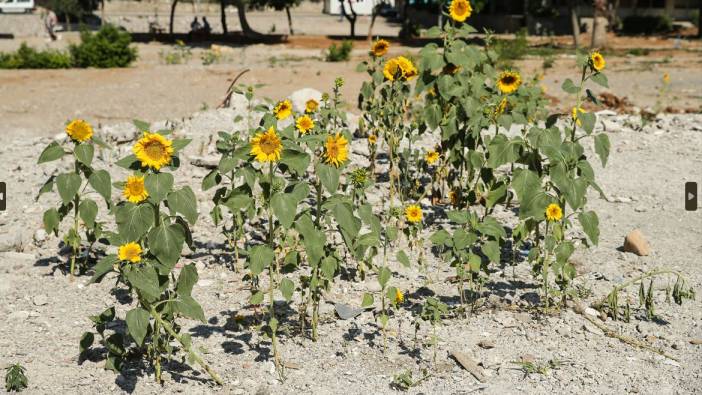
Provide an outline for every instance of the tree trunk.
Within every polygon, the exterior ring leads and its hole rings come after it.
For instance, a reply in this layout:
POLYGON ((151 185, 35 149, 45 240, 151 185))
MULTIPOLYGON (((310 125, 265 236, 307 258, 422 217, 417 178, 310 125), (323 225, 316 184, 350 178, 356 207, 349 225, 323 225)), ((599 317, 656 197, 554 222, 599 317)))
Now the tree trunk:
POLYGON ((294 32, 293 27, 291 14, 290 7, 286 6, 285 9, 287 17, 289 28, 290 35, 294 35, 294 32))
POLYGON ((175 12, 178 1, 179 0, 173 0, 173 2, 171 6, 170 14, 169 27, 169 34, 173 36, 174 30, 174 20, 175 12))
POLYGON ((374 24, 382 3, 380 3, 373 6, 371 18, 367 38, 368 41, 372 41, 373 37, 373 32, 374 24))
POLYGON ((246 16, 246 5, 245 0, 235 0, 235 4, 237 8, 237 12, 239 17, 239 20, 244 36, 252 38, 258 38, 263 36, 263 34, 257 32, 252 29, 248 23, 246 16))
POLYGON ((591 48, 603 48, 606 44, 606 29, 600 26, 600 18, 604 15, 607 8, 607 0, 595 0, 593 3, 593 20, 592 33, 591 48))
POLYGON ((223 34, 223 35, 227 35, 228 34, 228 30, 225 11, 226 5, 226 0, 220 0, 220 16, 223 34))
POLYGON ((580 47, 580 41, 579 37, 580 33, 580 25, 576 7, 575 0, 569 0, 568 5, 570 13, 571 24, 572 30, 573 35, 574 45, 576 49, 580 47))
POLYGON ((67 13, 65 14, 66 18, 66 29, 68 32, 72 31, 72 27, 71 18, 69 13, 67 13))
POLYGON ((347 20, 349 21, 350 25, 350 35, 352 39, 355 38, 355 24, 357 19, 357 15, 353 7, 351 0, 346 0, 349 2, 349 6, 351 13, 351 15, 345 12, 344 2, 345 1, 341 0, 340 3, 342 9, 342 13, 347 20))
POLYGON ((698 19, 698 37, 702 39, 702 2, 701 0, 699 4, 698 19))
POLYGON ((101 7, 100 24, 101 26, 105 24, 105 0, 101 0, 100 3, 101 3, 101 7))

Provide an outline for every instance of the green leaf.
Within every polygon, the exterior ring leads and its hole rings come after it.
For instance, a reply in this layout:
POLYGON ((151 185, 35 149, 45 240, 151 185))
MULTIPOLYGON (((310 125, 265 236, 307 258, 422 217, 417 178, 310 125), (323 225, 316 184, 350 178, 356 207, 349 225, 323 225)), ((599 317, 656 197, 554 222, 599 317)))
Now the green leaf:
POLYGON ((149 200, 155 203, 161 202, 172 189, 174 182, 174 178, 172 174, 168 173, 157 173, 155 174, 151 173, 146 175, 144 182, 145 188, 149 195, 149 200))
POLYGON ((287 278, 283 278, 280 283, 279 288, 282 294, 286 301, 290 301, 292 299, 295 289, 295 285, 293 281, 287 278))
POLYGON ((159 298, 160 294, 158 276, 156 269, 152 266, 134 267, 136 266, 128 266, 124 268, 124 273, 129 283, 136 288, 146 297, 150 300, 155 300, 159 298))
POLYGON ((137 170, 140 166, 140 165, 135 155, 131 154, 117 161, 115 164, 120 167, 127 169, 132 169, 137 168, 137 170))
POLYGON ((401 263, 406 267, 410 267, 410 262, 409 258, 406 253, 402 250, 399 250, 396 255, 397 260, 401 263))
POLYGON ((259 275, 267 267, 273 262, 274 256, 274 252, 269 246, 265 245, 259 245, 252 247, 249 253, 249 268, 253 275, 259 275))
POLYGON ((190 296, 192 292, 193 286, 197 283, 198 279, 198 274, 195 265, 192 263, 183 267, 179 275, 176 285, 176 293, 182 296, 183 295, 190 296))
POLYGON ((197 197, 189 186, 182 187, 184 188, 168 193, 167 200, 168 207, 183 215, 192 226, 196 223, 198 217, 197 206, 197 197))
POLYGON ((562 264, 566 263, 574 251, 575 249, 573 243, 567 241, 565 242, 561 243, 556 247, 555 251, 556 255, 556 259, 558 263, 562 264))
POLYGON ((188 295, 179 295, 179 297, 174 303, 174 309, 179 313, 186 317, 197 320, 202 322, 206 322, 203 309, 200 305, 195 299, 188 295))
POLYGON ((514 143, 501 134, 500 134, 491 140, 488 146, 489 157, 487 161, 487 166, 494 169, 504 164, 516 161, 519 157, 519 145, 514 143))
POLYGON ((382 267, 379 271, 378 277, 378 281, 382 289, 384 289, 388 282, 392 274, 392 272, 386 267, 382 267))
POLYGON ((443 229, 440 229, 440 230, 436 232, 430 237, 430 241, 435 245, 445 245, 447 241, 451 239, 451 237, 450 233, 443 229))
POLYGON ((144 121, 136 119, 135 119, 132 121, 137 130, 141 132, 148 131, 150 130, 150 124, 144 121))
POLYGON ((271 199, 271 206, 275 215, 280 221, 284 228, 289 229, 292 227, 296 215, 297 205, 297 201, 296 197, 289 193, 280 192, 273 195, 271 199))
POLYGON ((432 130, 438 128, 441 122, 442 118, 441 110, 437 104, 432 104, 425 107, 424 112, 424 116, 428 126, 432 130))
POLYGON ((111 178, 109 173, 105 170, 97 170, 92 173, 88 179, 90 186, 104 198, 109 208, 111 200, 111 178))
POLYGON ((129 333, 136 343, 140 346, 142 345, 148 331, 150 315, 145 309, 138 307, 131 310, 126 313, 126 321, 129 333))
POLYGON ((521 203, 525 200, 528 195, 532 195, 540 191, 541 191, 541 180, 536 173, 530 170, 522 169, 516 169, 514 175, 512 185, 521 203))
POLYGON ((97 216, 98 208, 97 204, 92 200, 88 199, 84 199, 79 206, 79 215, 80 217, 89 229, 94 228, 96 216, 97 216))
POLYGON ((322 163, 318 163, 316 167, 316 172, 322 184, 329 193, 333 194, 338 189, 339 183, 340 172, 336 167, 330 166, 322 163))
POLYGON ((332 279, 336 273, 337 267, 337 262, 335 258, 330 256, 326 256, 322 261, 321 266, 321 271, 324 276, 328 279, 332 279))
POLYGON ((303 174, 305 173, 310 162, 310 157, 307 153, 296 150, 290 149, 284 149, 281 155, 281 163, 286 165, 296 173, 299 174, 303 174))
POLYGON ((94 273, 88 283, 99 283, 104 276, 108 273, 112 271, 114 264, 119 262, 118 255, 112 254, 104 257, 98 261, 94 268, 94 273))
POLYGON ((578 118, 581 122, 582 127, 588 135, 592 133, 594 129, 596 121, 596 115, 593 113, 582 112, 578 111, 578 118))
POLYGON ((74 155, 77 160, 90 168, 94 155, 94 146, 89 143, 81 143, 76 146, 74 150, 74 155))
POLYGON ((263 301, 265 294, 261 291, 259 290, 252 295, 249 301, 250 304, 255 305, 260 305, 263 301))
POLYGON ((368 293, 364 293, 363 296, 361 307, 364 308, 366 308, 373 305, 374 301, 374 298, 372 294, 368 293))
POLYGON ((469 219, 469 213, 466 211, 459 211, 455 210, 453 211, 449 211, 447 214, 448 219, 453 222, 460 225, 468 223, 469 219))
POLYGON ((607 134, 602 133, 595 136, 594 140, 595 146, 595 151, 601 161, 603 167, 605 167, 610 153, 611 146, 609 138, 607 134))
POLYGON ((49 162, 62 158, 66 153, 62 147, 56 142, 52 142, 44 149, 40 155, 38 160, 38 164, 49 162))
POLYGON ((485 235, 491 236, 495 238, 504 238, 507 236, 506 232, 501 224, 493 217, 488 217, 484 218, 482 222, 477 225, 476 228, 479 232, 485 235))
POLYGON ((84 332, 82 336, 81 337, 79 345, 79 352, 81 355, 85 353, 92 345, 94 341, 94 336, 92 332, 84 332))
POLYGON ((607 77, 604 74, 600 73, 596 73, 590 77, 591 80, 597 84, 605 88, 609 88, 608 81, 607 77))
POLYGON ((172 146, 175 154, 176 153, 177 153, 188 145, 189 145, 192 140, 193 139, 174 139, 172 142, 172 146))
POLYGON ((561 87, 563 91, 564 91, 570 94, 577 94, 579 91, 579 87, 575 85, 571 79, 567 78, 563 83, 561 87))
POLYGON ((82 182, 81 178, 78 174, 72 173, 64 173, 56 176, 56 183, 58 190, 60 196, 64 204, 66 204, 72 201, 76 195, 80 187, 82 182))
POLYGON ((151 253, 156 256, 161 263, 172 268, 180 258, 181 251, 185 240, 185 234, 180 224, 174 224, 168 225, 162 224, 150 230, 147 237, 148 246, 151 253))
POLYGON ((203 191, 206 191, 217 185, 221 182, 222 178, 221 173, 216 169, 214 169, 203 178, 201 187, 203 191))
POLYGON ((54 184, 55 176, 51 176, 42 186, 39 191, 35 198, 35 201, 38 201, 42 194, 50 192, 53 190, 54 184))
POLYGON ((154 211, 153 207, 147 204, 136 205, 130 202, 124 202, 116 207, 115 212, 115 218, 120 236, 125 240, 136 241, 140 239, 151 227, 154 223, 154 211))
POLYGON ((44 228, 47 233, 57 233, 60 221, 58 210, 54 208, 51 208, 44 212, 43 216, 43 220, 44 228))
POLYGON ((341 228, 349 234, 353 239, 357 236, 361 228, 361 220, 354 216, 352 209, 350 205, 345 203, 335 204, 333 211, 334 218, 341 228))
POLYGON ((496 241, 489 241, 484 243, 481 249, 484 255, 489 258, 491 262, 498 264, 500 263, 500 259, 501 255, 499 243, 496 241))
POLYGON ((596 245, 598 244, 599 234, 599 220, 597 214, 593 211, 589 211, 578 214, 578 219, 585 233, 593 244, 596 245))

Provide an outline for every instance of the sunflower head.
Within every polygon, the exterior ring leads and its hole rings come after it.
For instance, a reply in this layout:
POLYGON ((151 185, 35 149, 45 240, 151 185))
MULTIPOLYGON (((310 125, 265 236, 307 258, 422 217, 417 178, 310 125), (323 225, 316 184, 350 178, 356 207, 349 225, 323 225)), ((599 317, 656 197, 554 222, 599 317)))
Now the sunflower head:
POLYGON ((662 79, 664 84, 669 84, 670 82, 670 76, 668 72, 664 73, 662 79))
POLYGON ((380 57, 385 55, 388 51, 390 46, 389 42, 383 39, 379 39, 372 44, 370 54, 375 57, 380 57))
POLYGON ((426 161, 429 165, 433 165, 439 158, 439 154, 437 151, 433 150, 429 150, 425 155, 425 159, 426 161))
POLYGON ((396 77, 400 77, 401 72, 397 58, 393 58, 388 60, 385 64, 383 69, 383 73, 386 79, 390 81, 394 81, 396 77))
POLYGON ((463 22, 470 16, 472 12, 472 8, 470 2, 467 0, 452 0, 449 9, 449 14, 451 18, 455 21, 459 22, 463 22))
POLYGON ((327 139, 325 145, 325 150, 324 155, 326 163, 338 167, 344 163, 348 158, 348 142, 346 138, 338 132, 336 135, 330 135, 327 139))
POLYGON ((315 99, 308 99, 306 103, 305 108, 305 112, 309 114, 317 111, 319 104, 315 99))
POLYGON ((281 141, 274 128, 270 127, 268 131, 256 134, 250 141, 251 147, 250 155, 253 155, 259 163, 272 162, 280 160, 282 147, 281 141))
POLYGON ((508 98, 504 97, 502 99, 495 109, 495 115, 498 116, 502 115, 505 111, 507 107, 508 103, 507 99, 508 98))
POLYGON ((142 202, 147 199, 148 193, 145 188, 144 181, 144 177, 141 177, 133 175, 128 177, 124 188, 123 193, 124 198, 133 203, 138 203, 142 202))
POLYGON ((405 216, 407 220, 408 221, 412 223, 417 223, 422 221, 423 216, 421 207, 418 205, 409 205, 405 210, 405 216))
POLYGON ((292 113, 292 104, 288 98, 277 103, 274 109, 274 113, 278 120, 282 120, 288 118, 292 113))
POLYGON ((118 252, 118 257, 120 261, 127 261, 133 263, 137 263, 141 261, 141 255, 143 251, 140 245, 134 242, 130 242, 120 246, 118 252))
POLYGON ((87 122, 81 119, 72 120, 66 127, 65 131, 68 136, 75 141, 82 142, 89 140, 92 136, 94 131, 91 125, 87 122))
POLYGON ((410 80, 418 75, 418 71, 411 61, 405 57, 400 56, 389 60, 384 64, 383 73, 386 79, 392 81, 396 79, 401 80, 410 80))
POLYGON ((158 170, 162 167, 171 163, 173 151, 172 142, 161 135, 157 133, 153 134, 145 131, 143 137, 137 142, 133 148, 133 151, 137 158, 141 163, 141 167, 149 167, 158 170))
POLYGON ((396 287, 395 292, 395 296, 394 300, 395 304, 402 304, 404 301, 404 295, 400 289, 396 287))
POLYGON ((562 210, 560 206, 558 204, 552 203, 546 208, 546 212, 545 212, 547 220, 550 221, 557 221, 561 220, 562 216, 562 210))
POLYGON ((412 61, 405 57, 399 55, 398 59, 398 63, 402 73, 403 78, 406 80, 410 80, 418 75, 418 71, 412 62, 412 61))
POLYGON ((315 122, 309 116, 305 115, 304 115, 297 118, 296 123, 296 127, 301 134, 305 134, 309 132, 310 130, 314 128, 315 124, 315 122))
POLYGON ((578 115, 579 113, 583 113, 587 112, 582 108, 579 108, 573 107, 571 111, 571 116, 578 126, 581 126, 582 124, 581 120, 578 115))
POLYGON ((598 72, 599 72, 605 68, 606 64, 606 62, 603 56, 599 52, 595 51, 590 56, 590 64, 593 69, 598 72))
POLYGON ((377 144, 377 136, 374 134, 370 134, 368 137, 368 142, 372 145, 373 145, 377 144))
POLYGON ((503 71, 499 76, 497 82, 497 86, 500 91, 504 94, 510 94, 517 90, 521 84, 521 78, 519 73, 510 71, 503 71))

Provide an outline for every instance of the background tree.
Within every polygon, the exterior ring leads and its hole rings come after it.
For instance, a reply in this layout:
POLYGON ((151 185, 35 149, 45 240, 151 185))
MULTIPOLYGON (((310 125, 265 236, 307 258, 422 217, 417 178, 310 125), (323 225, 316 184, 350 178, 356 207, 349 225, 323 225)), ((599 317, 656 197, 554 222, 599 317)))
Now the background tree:
POLYGON ((607 5, 607 0, 593 0, 593 18, 592 35, 591 48, 600 48, 606 45, 606 29, 600 26, 600 18, 606 15, 607 5))
POLYGON ((350 24, 350 36, 352 39, 355 38, 355 26, 358 16, 354 9, 353 10, 352 0, 347 0, 350 12, 350 13, 346 12, 346 9, 344 5, 344 0, 340 0, 341 11, 343 16, 345 17, 350 24))
POLYGON ((568 0, 568 5, 571 23, 572 32, 574 45, 576 49, 580 47, 580 42, 579 38, 580 30, 580 25, 579 18, 577 12, 577 0, 568 0))
POLYGON ((256 9, 264 9, 270 7, 277 11, 285 11, 287 17, 290 35, 294 35, 291 13, 291 8, 299 6, 301 4, 301 0, 251 0, 251 8, 256 9))

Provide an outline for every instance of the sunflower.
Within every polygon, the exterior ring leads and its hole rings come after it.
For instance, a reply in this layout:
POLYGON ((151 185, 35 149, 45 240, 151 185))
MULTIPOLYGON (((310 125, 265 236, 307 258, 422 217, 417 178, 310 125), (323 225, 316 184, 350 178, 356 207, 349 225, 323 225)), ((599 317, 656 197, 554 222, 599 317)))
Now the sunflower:
POLYGON ((595 51, 590 56, 590 62, 592 67, 595 71, 599 72, 605 68, 606 64, 606 62, 604 58, 600 53, 595 51))
POLYGON ((389 42, 383 39, 379 39, 372 44, 371 51, 370 50, 372 56, 379 57, 384 56, 388 51, 390 46, 389 42))
POLYGON ((393 58, 388 60, 385 64, 383 69, 383 73, 386 79, 390 81, 394 81, 396 76, 401 73, 401 72, 397 58, 393 58))
POLYGON ((348 159, 348 150, 347 146, 348 142, 346 138, 339 133, 334 136, 329 136, 326 141, 325 146, 325 152, 324 154, 326 163, 338 167, 344 162, 348 159))
POLYGON ((273 127, 270 127, 267 132, 258 133, 251 139, 250 143, 252 147, 249 155, 253 155, 257 161, 263 163, 276 161, 280 160, 282 145, 280 140, 273 127))
POLYGON ((130 242, 120 246, 118 252, 118 256, 119 260, 124 261, 128 261, 132 263, 137 263, 141 261, 141 257, 142 249, 140 245, 134 242, 130 242))
POLYGON ((557 221, 561 220, 562 216, 562 211, 561 207, 557 204, 552 203, 546 208, 546 212, 545 212, 547 220, 550 221, 557 221))
POLYGON ((317 111, 319 104, 315 99, 308 99, 306 103, 305 112, 309 114, 309 113, 313 113, 317 111))
POLYGON ((66 134, 72 139, 79 142, 84 142, 88 140, 92 137, 93 133, 93 129, 91 125, 87 122, 81 119, 75 119, 68 124, 65 129, 66 134))
POLYGON ((377 142, 377 136, 374 134, 370 134, 368 137, 368 142, 373 145, 375 145, 377 142))
POLYGON ((159 134, 153 134, 145 131, 143 137, 133 146, 133 151, 137 158, 141 163, 142 167, 150 167, 158 171, 162 167, 171 163, 173 151, 172 142, 159 134))
POLYGON ((426 161, 429 165, 433 165, 439 158, 439 154, 437 151, 433 150, 429 150, 425 155, 425 159, 426 161))
POLYGON ((461 66, 458 66, 451 63, 448 63, 442 70, 442 72, 445 74, 455 75, 457 73, 461 70, 461 66))
POLYGON ((305 134, 315 127, 315 122, 309 116, 305 115, 304 115, 296 119, 296 127, 301 134, 305 134))
POLYGON ((404 295, 400 289, 396 288, 395 291, 395 300, 394 298, 395 304, 400 304, 404 302, 404 295))
POLYGON ((421 222, 422 218, 422 210, 420 206, 416 205, 409 205, 405 210, 405 215, 406 219, 410 222, 415 223, 421 222))
POLYGON ((664 73, 662 79, 664 84, 669 84, 670 82, 670 76, 668 72, 664 73))
POLYGON ((505 111, 507 108, 508 102, 506 97, 503 97, 503 98, 498 105, 495 110, 495 115, 498 116, 502 115, 505 111))
POLYGON ((452 1, 449 7, 449 14, 454 21, 460 22, 464 22, 470 16, 472 12, 472 8, 468 0, 452 0, 452 1))
POLYGON ((147 199, 148 193, 145 188, 144 183, 144 177, 141 177, 132 175, 128 177, 124 188, 123 193, 124 198, 133 203, 139 203, 147 199))
POLYGON ((500 75, 497 81, 497 86, 500 91, 504 94, 510 94, 517 90, 521 83, 521 78, 519 73, 510 71, 503 71, 500 75))
POLYGON ((582 124, 580 118, 578 117, 578 113, 583 113, 587 112, 582 108, 579 108, 573 107, 571 113, 572 118, 576 123, 579 126, 583 125, 582 124))
POLYGON ((274 109, 274 113, 278 120, 282 120, 288 118, 292 113, 292 103, 288 99, 278 102, 274 109))
POLYGON ((407 80, 411 80, 418 75, 418 71, 412 62, 412 61, 400 55, 397 59, 400 68, 402 72, 402 76, 407 80))

